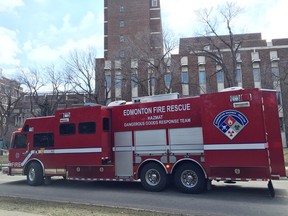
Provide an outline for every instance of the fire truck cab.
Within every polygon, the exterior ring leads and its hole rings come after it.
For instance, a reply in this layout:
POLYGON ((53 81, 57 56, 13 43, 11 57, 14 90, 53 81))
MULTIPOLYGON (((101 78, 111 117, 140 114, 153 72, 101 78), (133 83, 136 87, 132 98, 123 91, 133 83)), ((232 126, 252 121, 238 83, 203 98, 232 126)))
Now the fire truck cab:
POLYGON ((281 179, 286 177, 280 129, 276 93, 269 90, 249 89, 207 94, 194 97, 148 102, 125 105, 121 102, 118 106, 97 106, 60 110, 56 111, 55 116, 32 118, 27 119, 21 129, 13 133, 9 154, 9 175, 26 175, 28 184, 33 185, 43 184, 45 178, 53 176, 61 176, 73 180, 110 181, 136 181, 140 179, 144 189, 152 191, 161 191, 167 186, 168 178, 172 180, 180 191, 188 193, 199 193, 205 190, 207 185, 211 180, 224 181, 240 181, 257 180, 268 181, 272 192, 272 179, 281 179))

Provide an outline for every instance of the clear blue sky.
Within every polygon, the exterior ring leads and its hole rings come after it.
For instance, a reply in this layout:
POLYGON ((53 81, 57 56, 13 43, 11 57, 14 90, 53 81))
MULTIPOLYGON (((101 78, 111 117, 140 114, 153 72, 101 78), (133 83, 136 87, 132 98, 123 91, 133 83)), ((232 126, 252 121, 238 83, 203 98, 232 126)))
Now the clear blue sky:
MULTIPOLYGON (((67 56, 69 52, 80 49, 95 48, 97 57, 103 57, 103 0, 0 0, 0 68, 2 68, 5 76, 13 76, 18 67, 24 68, 51 64, 63 57, 67 56)), ((288 0, 243 0, 241 1, 231 0, 236 2, 245 9, 239 20, 234 25, 235 33, 248 33, 261 32, 263 39, 270 40, 274 38, 288 38, 288 31, 286 27, 286 22, 288 19, 287 7, 288 9, 288 0)), ((212 7, 216 8, 218 4, 223 4, 227 0, 203 0, 199 1, 191 0, 161 0, 163 26, 166 28, 166 26, 178 36, 183 37, 189 37, 194 36, 199 24, 195 15, 194 11, 201 8, 208 8, 212 7)))

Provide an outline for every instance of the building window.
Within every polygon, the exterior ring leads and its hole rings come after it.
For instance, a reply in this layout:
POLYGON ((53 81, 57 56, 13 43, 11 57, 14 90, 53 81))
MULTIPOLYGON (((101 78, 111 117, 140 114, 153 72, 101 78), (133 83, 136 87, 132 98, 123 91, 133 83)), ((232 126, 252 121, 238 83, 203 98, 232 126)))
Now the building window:
POLYGON ((202 71, 199 71, 199 84, 202 85, 202 84, 206 84, 206 72, 204 70, 200 70, 202 71))
POLYGON ((40 133, 38 134, 34 134, 34 138, 33 147, 41 147, 39 148, 46 147, 50 147, 54 146, 54 134, 52 133, 40 133))
POLYGON ((125 52, 126 51, 123 50, 119 51, 119 56, 120 58, 124 58, 125 56, 125 52))
POLYGON ((116 74, 115 77, 115 88, 120 89, 121 89, 121 87, 122 77, 120 73, 118 74, 116 74))
POLYGON ((131 75, 132 87, 133 88, 134 88, 138 86, 138 77, 136 73, 134 73, 131 75))
POLYGON ((120 9, 121 14, 122 13, 125 11, 125 7, 122 5, 121 5, 119 11, 120 9))
POLYGON ((152 0, 151 4, 153 8, 154 7, 157 7, 158 5, 158 0, 152 0))
POLYGON ((125 37, 122 35, 120 35, 119 39, 120 43, 126 42, 125 41, 125 37))
POLYGON ((270 57, 271 61, 278 61, 279 60, 277 51, 270 51, 270 57))
POLYGON ((182 71, 182 84, 188 84, 188 71, 182 71))
POLYGON ((170 73, 166 73, 165 76, 165 85, 167 89, 170 89, 171 81, 171 74, 170 73))
POLYGON ((278 62, 272 62, 271 69, 272 67, 272 77, 273 81, 278 81, 280 79, 279 75, 279 71, 278 62))
POLYGON ((253 69, 253 74, 254 82, 260 82, 261 81, 260 68, 258 67, 259 68, 256 67, 254 68, 253 69))
POLYGON ((138 78, 137 71, 136 71, 132 73, 131 78, 131 83, 132 93, 132 97, 138 97, 138 81, 139 83, 138 78))
POLYGON ((240 53, 236 53, 236 60, 239 64, 240 63, 242 62, 241 58, 241 54, 240 53))
POLYGON ((120 26, 122 29, 125 25, 125 24, 124 20, 121 20, 120 22, 120 26))
POLYGON ((217 72, 217 83, 224 83, 224 75, 222 70, 221 70, 217 72))
POLYGON ((122 83, 122 77, 121 72, 116 72, 115 77, 115 95, 116 99, 121 99, 121 95, 122 83))
POLYGON ((187 56, 183 56, 181 59, 181 66, 188 66, 188 57, 187 56))
POLYGON ((242 83, 242 73, 240 68, 237 68, 236 73, 236 82, 238 83, 242 83))
POLYGON ((255 52, 255 51, 251 53, 252 62, 259 62, 260 60, 259 56, 259 52, 255 52))
POLYGON ((234 48, 237 49, 241 48, 241 43, 237 42, 239 43, 235 43, 234 46, 234 48))
POLYGON ((110 75, 105 75, 105 76, 106 90, 111 88, 111 75, 109 74, 110 75))
POLYGON ((200 66, 205 65, 206 61, 205 60, 205 56, 198 56, 198 65, 200 66))
POLYGON ((205 45, 203 48, 204 51, 210 51, 210 45, 205 45))
POLYGON ((188 71, 182 71, 181 75, 182 87, 182 95, 184 96, 188 96, 189 94, 189 87, 188 82, 189 84, 188 77, 188 71))
POLYGON ((136 69, 138 68, 138 60, 136 59, 132 59, 131 62, 131 68, 136 69))
POLYGON ((112 84, 111 75, 111 71, 107 71, 106 73, 105 71, 105 95, 107 100, 109 100, 106 102, 110 102, 111 96, 111 82, 112 84))

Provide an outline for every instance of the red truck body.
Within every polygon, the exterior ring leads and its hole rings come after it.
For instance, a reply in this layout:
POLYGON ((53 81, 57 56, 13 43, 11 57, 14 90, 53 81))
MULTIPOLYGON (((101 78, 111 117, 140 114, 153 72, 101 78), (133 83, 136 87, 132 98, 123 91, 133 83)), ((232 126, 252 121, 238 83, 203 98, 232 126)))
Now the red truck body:
POLYGON ((163 190, 171 176, 175 184, 181 191, 191 193, 198 193, 203 191, 210 180, 238 181, 282 179, 286 177, 280 130, 276 92, 268 90, 250 89, 207 94, 193 97, 161 101, 140 103, 107 107, 97 106, 60 110, 56 111, 55 116, 26 119, 22 129, 13 133, 9 155, 9 175, 26 175, 29 185, 38 185, 43 183, 45 178, 53 176, 62 176, 67 179, 109 181, 135 181, 140 179, 144 188, 153 191, 163 190))

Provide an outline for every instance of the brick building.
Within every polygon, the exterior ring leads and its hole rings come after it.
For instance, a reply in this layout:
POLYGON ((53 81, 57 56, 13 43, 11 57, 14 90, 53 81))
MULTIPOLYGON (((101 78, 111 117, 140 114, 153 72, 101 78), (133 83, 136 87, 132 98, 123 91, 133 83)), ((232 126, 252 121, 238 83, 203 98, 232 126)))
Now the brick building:
POLYGON ((131 100, 131 97, 140 95, 151 94, 151 88, 148 84, 146 76, 148 71, 144 69, 150 58, 155 58, 163 53, 161 12, 160 9, 160 0, 135 0, 131 1, 123 0, 104 0, 104 59, 96 59, 97 74, 96 75, 96 88, 99 92, 101 102, 106 103, 113 100, 122 99, 131 100), (144 83, 146 79, 146 84, 139 88, 139 85, 144 83))

